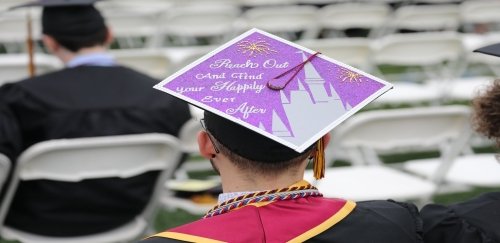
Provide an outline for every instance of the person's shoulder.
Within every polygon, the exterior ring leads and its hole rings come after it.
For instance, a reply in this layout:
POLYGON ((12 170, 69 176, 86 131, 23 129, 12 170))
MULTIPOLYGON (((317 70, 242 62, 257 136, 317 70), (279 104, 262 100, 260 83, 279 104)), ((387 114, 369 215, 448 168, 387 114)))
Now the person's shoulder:
POLYGON ((417 207, 410 203, 406 203, 389 200, 387 201, 375 200, 369 201, 357 202, 354 210, 343 220, 328 230, 317 236, 321 239, 330 240, 337 240, 340 242, 351 242, 353 243, 362 242, 411 243, 422 242, 422 224, 417 207))
POLYGON ((479 242, 500 242, 500 231, 498 231, 500 225, 500 192, 484 193, 479 196, 465 201, 449 205, 430 204, 425 206, 421 211, 421 215, 424 221, 424 235, 426 242, 441 242, 445 243, 450 242, 468 242, 472 243, 479 242))

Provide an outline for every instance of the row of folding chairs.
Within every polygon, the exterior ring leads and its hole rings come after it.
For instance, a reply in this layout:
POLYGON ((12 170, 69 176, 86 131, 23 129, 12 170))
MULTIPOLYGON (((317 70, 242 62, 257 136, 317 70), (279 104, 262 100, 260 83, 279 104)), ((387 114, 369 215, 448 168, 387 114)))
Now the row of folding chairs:
MULTIPOLYGON (((117 45, 122 48, 155 47, 170 45, 218 44, 250 28, 256 27, 284 37, 291 40, 325 37, 345 37, 347 29, 366 29, 370 33, 353 35, 367 35, 374 38, 400 31, 452 31, 461 30, 472 32, 497 30, 500 19, 496 13, 500 8, 500 3, 492 0, 475 0, 457 4, 423 5, 406 5, 394 10, 386 3, 374 2, 354 3, 350 2, 327 5, 320 8, 310 5, 296 5, 256 7, 243 11, 240 6, 232 4, 201 3, 188 5, 184 4, 171 6, 157 7, 141 2, 120 3, 103 1, 102 4, 107 4, 103 11, 117 38, 117 45)), ((1 13, 0 18, 0 30, 4 33, 0 39, 0 43, 4 43, 8 52, 20 51, 19 43, 24 43, 26 34, 24 30, 26 23, 24 10, 11 13, 1 13)), ((39 26, 39 11, 31 10, 34 14, 34 39, 40 39, 41 33, 39 26)))
MULTIPOLYGON (((488 35, 462 34, 453 32, 394 34, 375 40, 367 38, 340 38, 305 40, 296 42, 327 56, 394 83, 395 89, 376 101, 375 104, 417 104, 426 103, 437 104, 457 100, 470 100, 475 93, 483 86, 491 82, 494 76, 500 76, 500 63, 497 59, 471 52, 478 47, 497 42, 499 33, 492 33, 488 35)), ((157 49, 117 49, 109 51, 119 63, 144 72, 160 80, 175 72, 214 49, 214 46, 191 46, 189 47, 173 47, 157 49)), ((0 68, 3 74, 0 79, 0 83, 16 81, 28 76, 27 71, 27 56, 23 54, 6 54, 0 56, 0 68)), ((62 68, 62 64, 54 57, 38 52, 35 56, 36 70, 38 74, 62 68)))

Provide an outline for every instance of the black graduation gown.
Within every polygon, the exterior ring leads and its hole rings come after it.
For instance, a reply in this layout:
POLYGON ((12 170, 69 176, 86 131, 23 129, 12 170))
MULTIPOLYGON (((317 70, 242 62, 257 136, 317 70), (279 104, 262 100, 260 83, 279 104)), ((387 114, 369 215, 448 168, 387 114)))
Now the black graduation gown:
POLYGON ((500 243, 500 192, 487 193, 467 201, 447 206, 431 204, 424 207, 421 211, 421 215, 424 222, 424 239, 426 243, 500 243))
MULTIPOLYGON (((190 117, 189 109, 186 103, 152 88, 158 81, 145 75, 124 67, 78 66, 2 86, 0 90, 0 152, 8 155, 13 161, 25 149, 38 142, 53 139, 147 133, 155 132, 177 135, 181 127, 190 117)), ((18 189, 6 220, 6 224, 12 227, 35 233, 54 236, 73 236, 101 232, 130 221, 134 215, 142 210, 151 191, 157 172, 149 172, 127 180, 115 178, 91 180, 75 183, 70 183, 39 180, 21 183, 18 189)))
MULTIPOLYGON (((422 222, 418 213, 418 209, 412 204, 401 203, 392 201, 378 201, 373 201, 357 202, 354 210, 338 223, 319 234, 307 240, 306 242, 351 243, 422 243, 422 222)), ((185 242, 183 241, 160 237, 155 236, 139 242, 142 243, 156 243, 185 242)), ((290 221, 287 225, 292 229, 296 222, 290 221)), ((296 218, 298 222, 302 218, 296 218)), ((228 233, 234 234, 233 231, 228 233)), ((238 219, 244 221, 246 219, 238 219)))

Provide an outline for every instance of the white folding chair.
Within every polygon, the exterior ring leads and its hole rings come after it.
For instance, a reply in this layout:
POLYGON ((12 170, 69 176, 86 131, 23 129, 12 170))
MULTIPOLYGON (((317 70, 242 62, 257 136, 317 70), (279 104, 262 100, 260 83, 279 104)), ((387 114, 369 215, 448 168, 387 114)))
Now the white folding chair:
POLYGON ((202 46, 193 46, 171 47, 165 48, 165 54, 171 59, 173 63, 173 67, 169 70, 173 73, 185 67, 208 53, 216 48, 215 46, 208 46, 204 45, 202 46))
POLYGON ((468 67, 475 67, 480 70, 475 72, 484 75, 493 75, 500 78, 500 59, 494 56, 489 55, 485 55, 481 53, 476 53, 472 51, 476 49, 485 46, 495 44, 500 42, 500 31, 490 32, 483 34, 465 34, 464 39, 465 46, 467 49, 467 61, 468 67))
POLYGON ((401 7, 394 11, 394 16, 384 29, 386 33, 385 34, 395 33, 402 30, 423 32, 428 31, 457 31, 461 23, 460 10, 458 5, 454 4, 447 4, 445 5, 407 5, 401 7))
POLYGON ((134 242, 142 237, 150 227, 158 202, 158 197, 166 180, 171 178, 180 158, 179 142, 175 137, 165 134, 138 134, 132 135, 50 140, 36 144, 22 153, 18 160, 11 184, 6 195, 4 203, 0 209, 0 233, 4 239, 16 240, 26 243, 60 243, 64 242, 83 243, 89 243, 134 242), (109 231, 96 234, 73 237, 49 237, 21 231, 4 225, 4 221, 19 182, 41 179, 69 182, 77 182, 87 179, 110 178, 116 177, 124 179, 138 175, 149 171, 161 171, 153 192, 144 210, 132 221, 109 231))
MULTIPOLYGON (((4 12, 0 13, 0 30, 2 33, 0 36, 0 43, 4 46, 7 53, 17 53, 22 52, 26 50, 26 40, 28 35, 27 26, 28 23, 27 18, 27 12, 29 11, 32 19, 31 23, 32 27, 32 37, 34 41, 40 41, 42 36, 40 27, 41 11, 39 10, 30 10, 24 11, 17 10, 15 11, 4 12)), ((11 7, 17 4, 11 4, 10 7, 11 7)))
POLYGON ((116 50, 111 50, 110 52, 119 64, 132 68, 150 75, 151 76, 158 79, 163 79, 169 75, 173 66, 172 60, 166 55, 164 50, 160 49, 118 49, 116 50))
MULTIPOLYGON (((21 80, 29 77, 28 64, 28 57, 26 53, 22 54, 4 54, 0 55, 0 85, 7 82, 13 82, 21 80)), ((55 57, 50 55, 40 53, 36 53, 34 57, 35 70, 37 75, 42 74, 49 72, 54 71, 63 67, 62 62, 55 57)))
POLYGON ((434 79, 449 80, 459 76, 463 70, 464 66, 465 49, 462 41, 462 37, 456 32, 422 32, 424 33, 396 34, 386 36, 379 41, 375 42, 372 60, 376 66, 386 65, 404 67, 414 67, 413 71, 404 70, 403 73, 385 74, 380 72, 385 78, 394 81, 405 81, 405 77, 411 81, 421 82, 427 79, 434 79), (414 79, 407 76, 412 75, 416 76, 414 79))
POLYGON ((0 154, 0 191, 1 191, 3 187, 5 182, 6 182, 7 176, 10 170, 11 164, 10 160, 4 155, 2 154, 0 154))
POLYGON ((130 9, 120 6, 119 8, 102 11, 107 23, 112 31, 116 41, 121 49, 126 48, 142 48, 157 47, 159 39, 159 17, 164 10, 162 9, 146 9, 146 10, 138 8, 130 9))
POLYGON ((384 26, 390 15, 392 10, 386 3, 374 3, 370 1, 369 3, 344 3, 328 5, 321 8, 318 14, 320 29, 331 32, 326 36, 333 37, 341 37, 345 36, 344 31, 348 29, 355 28, 367 29, 370 31, 369 36, 373 34, 375 30, 384 26))
POLYGON ((246 30, 253 27, 261 29, 280 36, 290 40, 317 38, 318 33, 317 18, 317 8, 313 6, 295 6, 276 6, 256 7, 248 10, 243 14, 243 18, 238 28, 246 30))
POLYGON ((195 4, 175 6, 166 11, 160 18, 160 31, 161 37, 160 44, 170 41, 171 43, 184 46, 189 45, 212 44, 218 44, 233 35, 234 31, 234 25, 240 13, 240 9, 236 6, 229 4, 214 4, 207 3, 203 4, 195 4), (202 43, 200 38, 208 42, 209 43, 202 43))
POLYGON ((463 2, 461 5, 461 10, 462 22, 464 27, 464 31, 469 33, 480 32, 500 31, 500 16, 497 14, 500 10, 500 2, 493 0, 471 0, 463 2))
POLYGON ((350 38, 343 38, 321 39, 315 39, 301 40, 297 41, 297 43, 304 46, 316 51, 319 51, 323 54, 334 59, 365 71, 370 72, 372 68, 371 65, 370 58, 372 50, 371 45, 371 40, 367 38, 357 38, 354 37, 350 38))
POLYGON ((395 153, 406 151, 426 151, 430 149, 441 151, 441 157, 435 159, 442 162, 439 173, 443 173, 456 151, 461 151, 467 138, 469 115, 469 107, 457 106, 449 106, 447 107, 432 107, 369 111, 360 113, 352 117, 343 124, 332 131, 332 145, 326 149, 330 149, 334 146, 346 153, 350 161, 355 166, 334 168, 327 168, 324 179, 317 181, 312 180, 312 171, 307 173, 305 178, 313 181, 326 196, 333 197, 341 197, 356 200, 383 199, 391 198, 401 200, 417 199, 425 202, 439 189, 438 184, 440 178, 424 179, 389 166, 382 163, 378 156, 387 152, 395 153))

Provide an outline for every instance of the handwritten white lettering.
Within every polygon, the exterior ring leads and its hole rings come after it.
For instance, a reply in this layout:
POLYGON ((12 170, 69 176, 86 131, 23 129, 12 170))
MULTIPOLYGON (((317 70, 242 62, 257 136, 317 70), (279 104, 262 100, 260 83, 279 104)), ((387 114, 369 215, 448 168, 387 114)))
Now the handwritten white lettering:
POLYGON ((265 85, 261 84, 257 84, 257 82, 255 81, 251 82, 253 83, 243 84, 237 84, 237 81, 227 81, 225 82, 221 81, 217 81, 210 89, 213 91, 219 91, 224 90, 239 93, 245 93, 248 91, 253 91, 258 94, 259 93, 265 88, 265 85))
POLYGON ((205 103, 210 103, 214 102, 215 103, 233 103, 235 101, 236 97, 226 98, 228 97, 223 98, 210 96, 205 96, 201 101, 205 103))
POLYGON ((249 74, 245 72, 243 73, 233 73, 231 74, 231 78, 247 80, 250 79, 250 80, 259 79, 259 80, 262 79, 263 73, 261 73, 257 75, 249 75, 249 74))
POLYGON ((205 87, 178 87, 177 86, 176 91, 181 94, 188 92, 198 92, 202 91, 205 87))
POLYGON ((247 101, 236 108, 228 108, 226 111, 227 114, 229 114, 233 115, 237 113, 239 113, 243 114, 243 118, 246 119, 252 114, 264 114, 266 113, 266 109, 264 108, 258 108, 254 106, 249 106, 247 101))
POLYGON ((225 78, 225 73, 217 74, 208 73, 206 74, 199 73, 197 74, 196 74, 195 78, 198 79, 225 79, 226 77, 225 78))
POLYGON ((220 60, 216 60, 214 63, 210 64, 210 68, 214 69, 223 68, 233 69, 246 68, 258 68, 259 66, 259 64, 258 63, 254 63, 250 60, 248 60, 244 63, 231 63, 233 62, 229 59, 218 59, 220 60))

